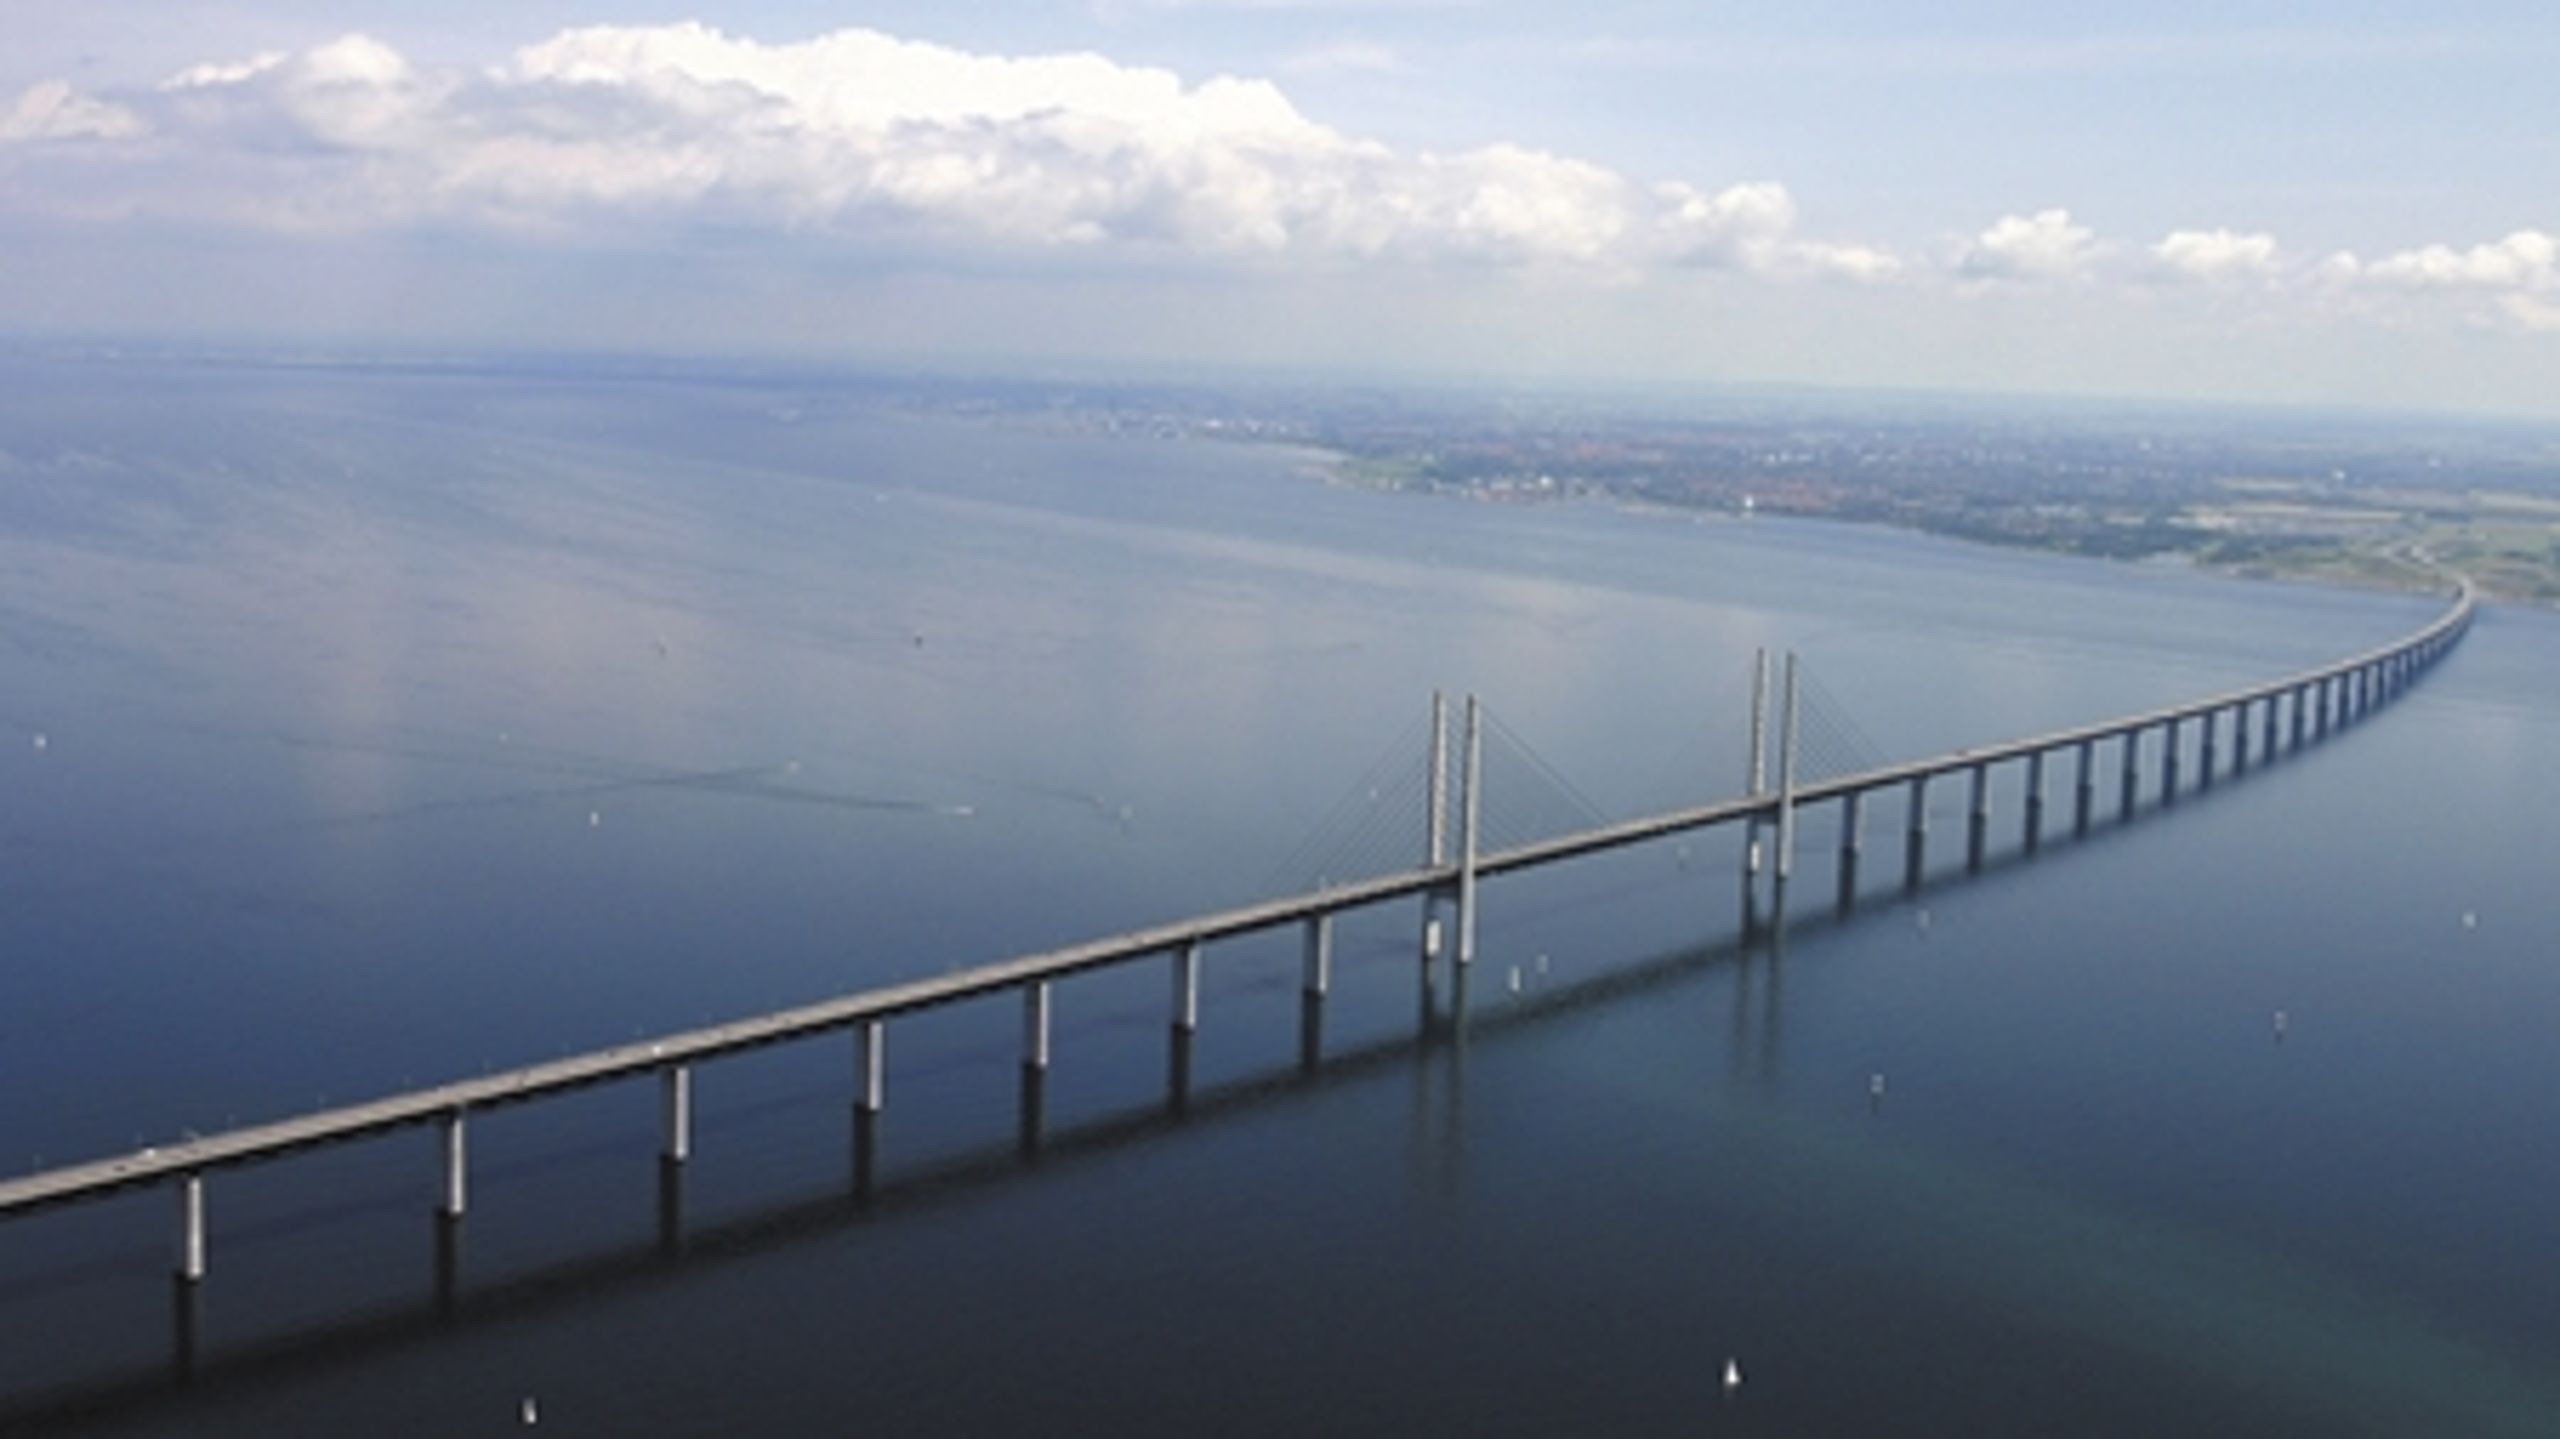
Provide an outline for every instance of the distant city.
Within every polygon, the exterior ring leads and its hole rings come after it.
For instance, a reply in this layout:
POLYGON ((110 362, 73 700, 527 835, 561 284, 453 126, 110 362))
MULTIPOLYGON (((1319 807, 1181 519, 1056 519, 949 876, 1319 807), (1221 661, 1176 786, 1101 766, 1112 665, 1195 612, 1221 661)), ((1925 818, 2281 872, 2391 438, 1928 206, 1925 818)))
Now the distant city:
POLYGON ((1887 524, 1949 537, 2124 560, 2177 560, 2232 572, 2395 588, 2437 588, 2457 569, 2498 599, 2560 603, 2560 429, 2489 420, 2118 406, 2042 401, 1824 393, 1644 397, 1308 387, 1233 388, 884 381, 900 403, 1125 432, 1302 445, 1332 456, 1325 472, 1338 483, 1511 503, 1599 501, 1722 516, 1779 515, 1887 524))

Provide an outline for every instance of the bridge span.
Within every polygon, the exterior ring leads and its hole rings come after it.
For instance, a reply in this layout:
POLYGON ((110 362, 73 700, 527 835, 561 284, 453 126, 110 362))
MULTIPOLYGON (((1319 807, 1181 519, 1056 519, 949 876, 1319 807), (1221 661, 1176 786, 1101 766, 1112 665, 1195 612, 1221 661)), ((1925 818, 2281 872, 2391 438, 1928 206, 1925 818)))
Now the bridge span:
POLYGON ((1498 875, 1731 824, 1745 825, 1745 926, 1758 923, 1765 874, 1769 915, 1782 917, 1799 810, 1838 802, 1842 903, 1852 896, 1864 844, 1859 818, 1869 795, 1906 790, 1905 882, 1918 884, 1927 840, 1925 796, 1931 783, 1963 776, 1969 785, 1967 855, 1979 866, 1991 824, 1991 772, 2000 765, 2024 766, 2023 843, 2032 848, 2046 834, 2046 770, 2066 758, 2073 766, 2071 827, 2085 832, 2095 813, 2101 748, 2116 750, 2118 812, 2131 813, 2142 785, 2145 737, 2159 735, 2158 786, 2164 799, 2179 794, 2182 728, 2199 727, 2199 785, 2214 782, 2227 722, 2231 768, 2259 763, 2310 744, 2401 695, 2461 640, 2475 614, 2475 591, 2464 579, 2444 611, 2414 634, 2316 668, 2166 708, 1806 783, 1795 782, 1795 667, 1787 663, 1773 783, 1767 742, 1771 689, 1765 655, 1755 693, 1751 772, 1743 796, 1480 853, 1480 718, 1474 700, 1464 705, 1455 834, 1447 816, 1448 716, 1436 698, 1426 863, 1408 870, 1277 898, 800 1006, 1 1180, 0 1220, 137 1188, 168 1185, 177 1198, 175 1277, 186 1287, 201 1281, 208 1267, 207 1177, 215 1172, 408 1127, 432 1127, 441 1166, 434 1208, 442 1221, 459 1221, 468 1201, 466 1125, 471 1115, 600 1084, 654 1076, 661 1093, 661 1160, 674 1167, 691 1158, 693 1069, 742 1051, 839 1032, 853 1035, 853 1102, 864 1133, 886 1103, 888 1022, 928 1009, 1011 992, 1022 997, 1025 1115, 1034 1113, 1050 1058, 1053 985, 1085 971, 1151 958, 1169 960, 1175 1064, 1184 1065, 1198 1023, 1203 950, 1214 941, 1292 925, 1303 928, 1304 1055, 1315 1062, 1316 1019, 1331 982, 1331 919, 1344 912, 1419 895, 1426 905, 1420 957, 1426 969, 1446 952, 1461 966, 1474 959, 1477 885, 1498 875), (1454 936, 1444 938, 1437 911, 1454 906, 1454 936))

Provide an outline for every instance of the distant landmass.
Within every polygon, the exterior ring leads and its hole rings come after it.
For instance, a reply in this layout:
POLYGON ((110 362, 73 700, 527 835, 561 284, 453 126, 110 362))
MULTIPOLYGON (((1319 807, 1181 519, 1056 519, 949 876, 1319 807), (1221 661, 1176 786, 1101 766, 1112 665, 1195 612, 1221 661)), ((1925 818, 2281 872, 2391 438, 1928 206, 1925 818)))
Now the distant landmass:
POLYGON ((2187 562, 2225 572, 2378 587, 2436 590, 2460 570, 2496 599, 2560 604, 2560 428, 2494 420, 1846 393, 1741 391, 1643 396, 1301 386, 1220 389, 1194 386, 1024 384, 976 387, 943 382, 903 392, 907 401, 1012 413, 1081 427, 1304 446, 1327 457, 1322 472, 1335 483, 1516 504, 1592 500, 1725 516, 1784 515, 1887 524, 1960 539, 2122 560, 2187 562))

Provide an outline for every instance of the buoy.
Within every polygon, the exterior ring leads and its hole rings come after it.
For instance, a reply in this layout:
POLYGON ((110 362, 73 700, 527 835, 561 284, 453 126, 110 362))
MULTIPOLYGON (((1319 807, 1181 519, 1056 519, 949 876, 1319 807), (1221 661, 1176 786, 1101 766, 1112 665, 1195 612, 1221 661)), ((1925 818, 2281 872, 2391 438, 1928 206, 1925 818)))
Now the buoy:
MULTIPOLYGON (((2461 926, 2467 930, 2478 928, 2478 917, 2475 911, 2466 910, 2461 917, 2461 926)), ((42 740, 40 735, 38 743, 42 748, 42 740)))
POLYGON ((42 732, 38 732, 33 735, 32 740, 33 749, 39 752, 45 751, 49 744, 48 736, 42 732))
POLYGON ((1743 1381, 1743 1377, 1736 1360, 1729 1356, 1722 1375, 1722 1386, 1725 1392, 1730 1393, 1740 1387, 1743 1381))
POLYGON ((2286 1034, 2288 1021, 2286 1011, 2279 1009, 2273 1013, 2273 1029, 2276 1036, 2280 1039, 2286 1034))
POLYGON ((538 1407, 535 1398, 528 1396, 522 1399, 520 1407, 520 1419, 523 1426, 532 1426, 538 1424, 538 1407))
POLYGON ((1884 1096, 1886 1088, 1885 1079, 1881 1072, 1871 1075, 1869 1091, 1871 1098, 1880 1099, 1884 1096))
POLYGON ((588 819, 588 823, 591 828, 595 828, 600 826, 601 820, 600 812, 591 810, 588 819))
POLYGON ((1519 994, 1522 989, 1522 974, 1520 968, 1515 965, 1510 969, 1508 977, 1508 989, 1513 994, 1519 994))

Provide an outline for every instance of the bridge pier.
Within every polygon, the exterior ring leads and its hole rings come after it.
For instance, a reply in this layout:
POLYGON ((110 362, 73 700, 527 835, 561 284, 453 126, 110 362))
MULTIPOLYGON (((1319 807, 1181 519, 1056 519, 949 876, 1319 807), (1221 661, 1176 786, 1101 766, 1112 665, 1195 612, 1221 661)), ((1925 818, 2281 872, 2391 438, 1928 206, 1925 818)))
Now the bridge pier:
POLYGON ((2025 784, 2023 844, 2030 853, 2040 848, 2043 825, 2043 813, 2045 802, 2045 751, 2039 750, 2028 755, 2025 784))
POLYGON ((1968 830, 1968 869, 1979 870, 1984 862, 1989 813, 1988 766, 1977 762, 1971 767, 1968 830))
POLYGON ((2268 695, 2261 701, 2262 715, 2261 753, 2265 762, 2272 763, 2276 758, 2279 739, 2279 725, 2281 697, 2277 695, 2268 695))
POLYGON ((174 1266, 175 1278, 184 1285, 192 1286, 203 1281, 207 1269, 208 1247, 205 1214, 204 1183, 201 1175, 193 1172, 183 1175, 178 1185, 179 1234, 174 1266))
POLYGON ((437 1211, 440 1217, 451 1220, 462 1218, 466 1205, 466 1165, 464 1113, 458 1109, 443 1116, 437 1124, 442 1164, 442 1182, 437 1211))
POLYGON ((1906 888, 1917 890, 1923 877, 1928 820, 1926 794, 1927 776, 1919 775, 1908 781, 1905 881, 1906 888))
POLYGON ((1182 945, 1172 956, 1171 1028, 1182 1033, 1196 1032, 1199 1021, 1199 993, 1202 945, 1195 939, 1182 945))
POLYGON ((876 1116, 883 1107, 885 1095, 885 1023, 876 1019, 862 1022, 856 1028, 856 1039, 857 1111, 876 1116))
POLYGON ((662 1158, 672 1164, 681 1164, 689 1160, 691 1129, 691 1091, 689 1066, 678 1064, 661 1070, 662 1110, 662 1158))
POLYGON ((1050 1066, 1053 1010, 1052 982, 1044 980, 1028 982, 1023 986, 1024 1014, 1022 1068, 1033 1071, 1044 1071, 1050 1066))
POLYGON ((2122 733, 2122 767, 2119 809, 2119 819, 2129 819, 2135 811, 2139 773, 2140 729, 2131 727, 2122 733))
POLYGON ((2244 700, 2234 707, 2232 723, 2234 757, 2233 770, 2235 776, 2246 772, 2250 758, 2250 737, 2249 733, 2250 701, 2244 700))
POLYGON ((2209 788, 2215 783, 2217 763, 2217 738, 2220 716, 2220 711, 2209 711, 2198 717, 2201 728, 2198 784, 2200 788, 2209 788))
POLYGON ((1319 913, 1308 917, 1304 923, 1302 949, 1302 990, 1305 995, 1320 1000, 1329 994, 1332 960, 1331 918, 1329 914, 1319 913))
POLYGON ((2180 766, 2180 720, 2173 718, 2164 724, 2163 759, 2161 801, 2164 805, 2175 803, 2178 796, 2178 781, 2180 766))
POLYGON ((2077 768, 2074 827, 2075 833, 2085 834, 2091 823, 2094 798, 2095 741, 2084 739, 2077 746, 2077 768))
POLYGON ((2310 687, 2307 683, 2289 690, 2290 704, 2290 748, 2297 752, 2305 745, 2310 687))
POLYGON ((1838 874, 1838 908, 1844 913, 1854 908, 1857 885, 1857 873, 1862 850, 1863 792, 1852 790, 1842 796, 1838 874))

